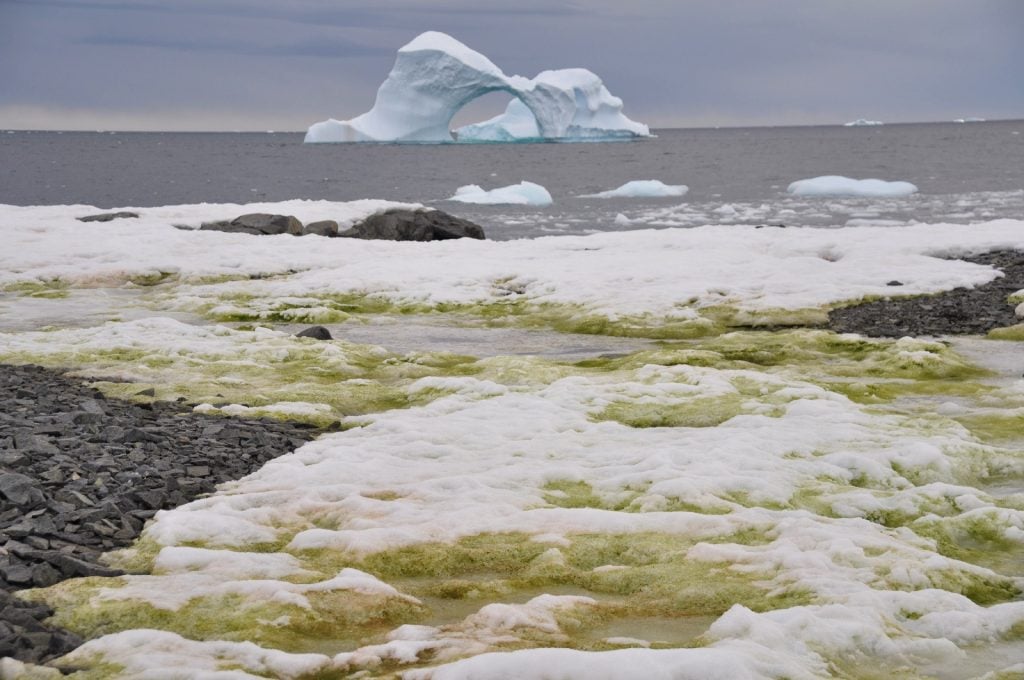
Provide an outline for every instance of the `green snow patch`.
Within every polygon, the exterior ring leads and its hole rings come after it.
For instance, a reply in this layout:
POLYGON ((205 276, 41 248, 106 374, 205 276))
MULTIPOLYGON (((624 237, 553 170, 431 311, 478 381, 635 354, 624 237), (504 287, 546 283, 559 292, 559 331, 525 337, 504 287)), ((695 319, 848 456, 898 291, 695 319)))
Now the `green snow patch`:
MULTIPOLYGON (((22 596, 29 600, 46 602, 57 611, 49 622, 88 638, 134 629, 155 629, 173 632, 193 640, 249 641, 264 646, 291 652, 304 652, 317 640, 358 639, 381 634, 402 623, 424 616, 424 606, 407 596, 367 593, 350 590, 306 590, 298 598, 291 594, 264 598, 228 592, 194 596, 180 606, 172 608, 157 606, 141 598, 116 599, 118 590, 128 586, 128 578, 96 578, 73 579, 45 589, 22 591, 22 596)), ((160 584, 155 581, 151 587, 160 588, 160 584)))
MULTIPOLYGON (((482 605, 496 598, 514 597, 517 592, 571 587, 598 600, 602 616, 670 615, 675 616, 718 615, 737 602, 760 612, 810 602, 810 594, 799 589, 775 592, 761 582, 765 573, 742 573, 729 569, 727 564, 688 560, 685 552, 695 544, 694 538, 652 533, 612 534, 580 534, 568 536, 568 545, 553 546, 531 540, 527 534, 480 534, 451 543, 428 543, 387 550, 362 557, 326 550, 301 551, 294 553, 305 565, 322 572, 348 566, 366 571, 391 584, 401 584, 403 592, 417 597, 480 600, 482 605)), ((756 543, 767 539, 750 530, 712 540, 719 542, 756 543)))
POLYGON ((52 299, 63 298, 69 296, 68 283, 60 279, 52 279, 43 281, 28 281, 6 284, 0 288, 0 293, 9 293, 28 297, 52 299))
POLYGON ((407 388, 416 379, 436 375, 465 375, 475 373, 474 358, 443 353, 416 353, 396 355, 374 346, 300 338, 259 328, 248 330, 188 326, 168 319, 149 319, 138 322, 114 323, 95 328, 58 330, 44 333, 0 334, 0 361, 17 364, 34 364, 75 371, 78 376, 95 379, 95 385, 108 395, 138 401, 154 399, 207 405, 210 411, 252 416, 269 415, 326 425, 348 415, 358 415, 424 403, 439 395, 439 391, 410 393, 407 388), (154 397, 139 395, 149 387, 155 391, 154 397))
POLYGON ((1024 323, 1011 326, 994 329, 988 332, 987 337, 997 340, 1018 341, 1024 341, 1024 323))

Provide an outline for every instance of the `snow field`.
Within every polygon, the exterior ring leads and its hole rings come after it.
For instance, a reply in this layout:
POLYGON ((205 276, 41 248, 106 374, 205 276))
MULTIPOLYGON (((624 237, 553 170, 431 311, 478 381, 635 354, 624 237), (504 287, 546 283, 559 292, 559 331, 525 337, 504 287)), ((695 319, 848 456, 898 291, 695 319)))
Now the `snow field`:
POLYGON ((875 340, 814 330, 724 332, 727 321, 821 314, 827 306, 882 293, 894 277, 912 294, 990 281, 993 269, 936 257, 1023 246, 1019 221, 839 231, 718 227, 526 241, 411 244, 189 232, 170 227, 260 210, 331 219, 362 216, 389 204, 297 202, 259 206, 181 206, 141 210, 142 218, 89 226, 72 220, 90 207, 2 208, 9 249, 0 254, 4 294, 45 306, 65 291, 99 285, 141 286, 157 317, 88 327, 0 334, 0 359, 73 367, 83 375, 122 376, 212 410, 338 419, 350 429, 321 438, 200 500, 157 516, 133 549, 109 556, 132 576, 72 580, 29 595, 55 605, 58 623, 95 637, 65 661, 121 677, 158 677, 165 668, 196 676, 300 678, 331 674, 418 678, 520 677, 529 678, 621 677, 642 669, 651 677, 863 677, 863 669, 912 678, 936 667, 965 668, 963 678, 1014 668, 1007 657, 1023 631, 1024 454, 1007 432, 1024 407, 1024 385, 1017 375, 997 381, 938 340, 875 340), (395 312, 450 316, 457 323, 511 323, 596 332, 676 337, 659 348, 574 362, 528 357, 475 358, 423 352, 403 355, 342 340, 315 342, 262 326, 321 318, 344 324, 395 312), (646 617, 707 623, 693 640, 665 643, 633 625, 646 617), (238 327, 190 325, 158 316, 163 311, 192 310, 238 327))
MULTIPOLYGON (((952 420, 878 414, 817 385, 774 371, 751 369, 757 346, 732 335, 721 347, 741 369, 684 364, 681 360, 706 363, 713 339, 694 349, 655 352, 577 368, 562 376, 517 374, 513 385, 478 377, 426 378, 409 390, 447 388, 447 394, 424 406, 367 416, 370 425, 317 440, 210 497, 156 517, 139 549, 150 553, 152 575, 62 583, 45 594, 69 624, 168 627, 185 638, 154 637, 202 667, 211 651, 192 641, 202 631, 218 640, 246 639, 295 654, 312 638, 342 632, 367 644, 318 658, 317 669, 423 668, 469 655, 481 659, 440 667, 435 677, 460 677, 483 664, 515 664, 544 678, 546 650, 513 652, 512 658, 475 655, 539 644, 560 646, 574 677, 584 677, 614 643, 590 644, 578 635, 596 621, 656 610, 672 616, 722 614, 694 650, 652 650, 640 661, 682 671, 726 657, 751 677, 772 677, 772 667, 816 678, 848 654, 867 653, 893 666, 958 657, 957 646, 1006 636, 1023 618, 1018 579, 950 556, 916 523, 992 515, 968 535, 972 542, 996 531, 998 540, 1017 546, 1024 498, 997 499, 968 484, 996 472, 1024 471, 1019 453, 982 445, 952 420), (623 403, 667 409, 739 395, 741 412, 719 422, 663 427, 628 425, 606 419, 608 406, 623 403), (433 620, 419 603, 440 592, 479 610, 455 619, 433 620), (555 589, 571 584, 588 594, 513 603, 526 586, 555 589), (878 510, 898 495, 903 518, 894 525, 878 510), (387 624, 382 631, 358 623, 362 612, 387 624)), ((964 365, 939 344, 907 340, 876 344, 849 336, 839 368, 817 361, 840 377, 856 368, 894 380, 927 363, 933 375, 963 376, 964 365), (858 367, 875 350, 905 364, 882 358, 858 367)), ((132 632, 100 638, 73 655, 129 665, 144 663, 145 646, 128 653, 119 640, 132 632)), ((818 343, 828 333, 794 331, 794 366, 815 351, 843 353, 818 343)))
POLYGON ((479 317, 512 316, 520 323, 607 334, 694 335, 741 314, 740 323, 776 323, 788 317, 803 322, 834 304, 893 293, 887 282, 898 278, 906 295, 987 283, 998 274, 988 267, 942 258, 999 248, 1024 248, 1019 220, 997 220, 977 225, 916 225, 897 230, 865 227, 836 230, 776 230, 739 226, 599 234, 550 240, 401 243, 283 236, 267 237, 173 229, 172 224, 191 225, 253 211, 292 213, 304 221, 335 218, 343 225, 396 204, 379 201, 344 202, 291 201, 278 204, 174 206, 140 210, 140 219, 83 225, 72 218, 94 210, 86 206, 3 208, 0 212, 9 233, 8 246, 0 255, 0 290, 61 295, 61 288, 154 284, 155 304, 176 310, 198 311, 225 320, 319 322, 344 320, 349 312, 460 310, 479 317))

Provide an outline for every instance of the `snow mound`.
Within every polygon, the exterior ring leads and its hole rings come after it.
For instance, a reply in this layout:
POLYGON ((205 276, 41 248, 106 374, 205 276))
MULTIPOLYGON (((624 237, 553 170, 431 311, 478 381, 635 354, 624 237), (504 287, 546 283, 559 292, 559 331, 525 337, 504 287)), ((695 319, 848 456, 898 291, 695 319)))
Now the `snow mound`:
POLYGON ((478 204, 509 204, 543 206, 551 205, 553 201, 551 195, 544 186, 530 182, 524 181, 517 184, 497 188, 488 191, 477 185, 467 185, 459 187, 454 195, 447 200, 465 203, 478 204))
POLYGON ((521 102, 495 119, 456 131, 461 141, 586 140, 625 139, 650 136, 649 128, 622 115, 622 100, 611 95, 598 76, 588 70, 579 68, 545 71, 531 79, 520 76, 508 76, 487 58, 444 33, 425 32, 400 49, 394 67, 380 87, 373 109, 346 122, 331 119, 314 124, 307 131, 305 142, 451 142, 450 120, 464 105, 490 92, 506 92, 521 102))
POLYGON ((871 120, 865 119, 856 119, 856 120, 848 122, 843 125, 846 127, 877 126, 885 125, 882 121, 871 120))
POLYGON ((615 189, 581 196, 585 198, 654 197, 677 197, 684 196, 688 191, 688 185, 667 185, 658 180, 632 180, 615 189))
POLYGON ((795 181, 787 189, 788 193, 798 196, 841 196, 864 197, 893 197, 908 196, 918 191, 917 187, 911 183, 903 181, 887 181, 876 179, 865 179, 859 180, 841 176, 822 176, 813 178, 795 181))

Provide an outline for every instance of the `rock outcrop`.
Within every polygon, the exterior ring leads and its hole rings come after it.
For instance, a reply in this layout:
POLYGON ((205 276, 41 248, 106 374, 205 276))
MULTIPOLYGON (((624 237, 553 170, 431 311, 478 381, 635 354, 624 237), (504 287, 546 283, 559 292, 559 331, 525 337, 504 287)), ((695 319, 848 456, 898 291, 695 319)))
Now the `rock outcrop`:
POLYGON ((485 239, 485 234, 479 225, 438 210, 419 210, 393 209, 376 214, 338 234, 339 237, 404 241, 431 241, 464 238, 485 239))

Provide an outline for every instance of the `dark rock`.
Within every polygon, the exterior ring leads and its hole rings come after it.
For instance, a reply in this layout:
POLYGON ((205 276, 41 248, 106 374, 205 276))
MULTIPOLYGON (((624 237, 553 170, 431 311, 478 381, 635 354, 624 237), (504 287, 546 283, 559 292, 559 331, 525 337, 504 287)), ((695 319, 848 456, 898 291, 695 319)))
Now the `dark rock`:
POLYGON ((393 209, 371 216, 347 230, 337 235, 341 237, 403 241, 427 241, 444 240, 467 237, 477 239, 485 239, 484 231, 479 225, 438 210, 420 210, 393 209))
POLYGON ((303 330, 296 334, 299 337, 305 337, 320 340, 331 340, 332 336, 328 329, 322 326, 313 326, 303 330))
POLYGON ((891 286, 895 287, 896 286, 900 286, 904 285, 903 283, 897 280, 893 280, 886 283, 887 286, 891 286))
POLYGON ((82 222, 108 222, 115 219, 134 218, 138 218, 139 214, 129 211, 122 211, 118 212, 97 214, 76 218, 82 222))
POLYGON ((339 226, 337 222, 332 220, 327 220, 323 221, 319 221, 308 224, 302 229, 302 235, 318 235, 328 237, 334 237, 338 235, 339 226))
POLYGON ((155 396, 156 392, 155 388, 152 387, 141 390, 135 394, 138 396, 147 396, 151 397, 155 396))
POLYGON ((264 235, 288 234, 299 235, 303 234, 303 224, 294 216, 259 213, 253 213, 239 216, 230 221, 221 221, 201 223, 200 230, 213 230, 264 235))

